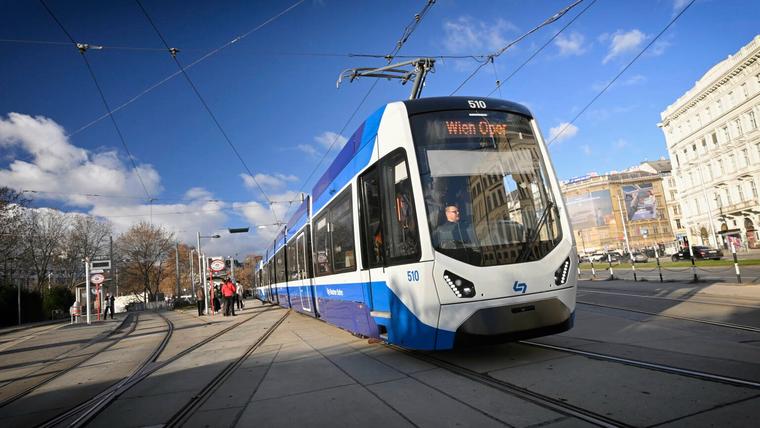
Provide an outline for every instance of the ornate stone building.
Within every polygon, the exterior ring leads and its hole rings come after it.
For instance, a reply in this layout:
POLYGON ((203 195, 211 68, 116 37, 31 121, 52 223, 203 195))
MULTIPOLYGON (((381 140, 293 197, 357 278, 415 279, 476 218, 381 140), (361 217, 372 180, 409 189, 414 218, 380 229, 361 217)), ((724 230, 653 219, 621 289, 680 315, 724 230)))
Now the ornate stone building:
POLYGON ((662 122, 658 124, 663 130, 671 160, 681 214, 681 221, 692 243, 725 247, 729 239, 748 247, 759 247, 758 224, 760 220, 760 199, 758 195, 760 184, 760 82, 760 34, 738 52, 712 67, 692 88, 661 113, 662 122))

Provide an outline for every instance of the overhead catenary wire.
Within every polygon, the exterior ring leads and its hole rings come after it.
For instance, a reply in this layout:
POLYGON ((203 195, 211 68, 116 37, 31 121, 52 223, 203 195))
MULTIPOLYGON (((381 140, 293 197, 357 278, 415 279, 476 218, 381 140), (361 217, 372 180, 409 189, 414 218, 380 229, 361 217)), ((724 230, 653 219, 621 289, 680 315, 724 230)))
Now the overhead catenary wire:
POLYGON ((591 2, 549 39, 523 62, 511 73, 503 80, 499 82, 496 86, 487 96, 490 96, 498 90, 501 97, 501 87, 530 62, 563 32, 571 25, 591 7, 595 4, 597 0, 592 0, 591 2))
MULTIPOLYGON (((304 181, 298 192, 302 194, 305 188, 320 166, 342 135, 345 130, 354 118, 376 86, 378 82, 376 79, 342 127, 318 162, 304 181)), ((435 0, 428 0, 419 13, 415 15, 414 21, 405 27, 402 36, 390 54, 383 56, 390 62, 403 47, 406 42, 435 2, 435 0)), ((286 219, 290 212, 290 208, 285 212, 286 219)))
POLYGON ((570 122, 566 123, 554 137, 546 143, 548 147, 570 127, 587 109, 617 81, 619 77, 627 71, 661 36, 682 16, 685 11, 689 9, 696 0, 691 0, 677 15, 673 17, 667 25, 641 50, 610 82, 581 109, 570 122))
MULTIPOLYGON (((156 82, 125 102, 114 108, 112 111, 116 112, 126 107, 157 88, 196 65, 214 55, 240 41, 269 24, 296 7, 306 0, 300 0, 266 20, 262 23, 242 34, 237 36, 218 47, 213 49, 181 69, 156 82)), ((91 127, 106 118, 106 114, 95 119, 67 135, 69 137, 77 134, 91 127)), ((162 49, 165 53, 167 49, 162 49)))
MULTIPOLYGON (((271 211, 275 221, 280 222, 269 196, 264 190, 230 138, 228 134, 202 95, 193 81, 183 67, 176 55, 176 49, 171 47, 147 11, 139 0, 135 0, 137 4, 159 37, 166 48, 171 54, 171 58, 176 64, 180 72, 185 78, 193 91, 235 155, 241 163, 252 179, 259 191, 267 202, 271 211)), ((288 11, 303 3, 306 0, 300 0, 285 10, 288 11)), ((277 16, 282 16, 283 12, 277 16)), ((268 22, 272 22, 271 18, 268 22)))
POLYGON ((116 131, 133 167, 133 170, 139 181, 148 199, 152 198, 140 174, 139 169, 131 153, 124 137, 114 117, 111 109, 103 92, 96 76, 86 55, 86 48, 83 48, 81 43, 77 43, 73 37, 44 1, 40 0, 40 2, 48 13, 64 33, 73 45, 78 49, 83 60, 96 87, 102 101, 108 113, 107 116, 110 117, 116 131))
POLYGON ((493 58, 498 57, 510 48, 538 30, 556 21, 566 14, 566 13, 585 0, 576 0, 575 2, 564 8, 545 20, 540 24, 517 38, 497 51, 489 55, 488 54, 489 60, 482 63, 449 95, 454 95, 486 65, 493 60, 493 58))

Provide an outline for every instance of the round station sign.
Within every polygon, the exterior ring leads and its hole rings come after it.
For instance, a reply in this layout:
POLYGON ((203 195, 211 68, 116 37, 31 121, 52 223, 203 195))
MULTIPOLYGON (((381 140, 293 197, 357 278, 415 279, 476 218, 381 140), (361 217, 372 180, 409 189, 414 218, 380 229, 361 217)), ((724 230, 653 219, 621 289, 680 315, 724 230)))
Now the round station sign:
POLYGON ((93 274, 90 279, 92 283, 96 284, 100 284, 104 282, 106 280, 105 279, 104 275, 100 274, 93 274))
POLYGON ((220 259, 215 259, 214 261, 213 259, 209 266, 212 271, 217 272, 222 270, 225 269, 225 264, 224 260, 220 259))

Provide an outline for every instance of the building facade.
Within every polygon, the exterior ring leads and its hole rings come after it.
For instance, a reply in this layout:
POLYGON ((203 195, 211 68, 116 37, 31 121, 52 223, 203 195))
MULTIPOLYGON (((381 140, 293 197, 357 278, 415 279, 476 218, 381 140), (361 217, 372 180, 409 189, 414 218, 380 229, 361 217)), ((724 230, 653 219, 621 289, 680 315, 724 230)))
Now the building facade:
POLYGON ((657 246, 669 253, 676 249, 675 238, 668 213, 668 207, 661 174, 641 170, 637 167, 628 172, 593 175, 563 183, 562 190, 575 236, 576 244, 580 253, 590 253, 615 250, 627 253, 629 249, 633 251, 657 246))
POLYGON ((751 248, 759 248, 758 225, 760 218, 760 199, 757 194, 760 183, 760 81, 760 34, 735 54, 711 68, 693 87, 661 113, 662 122, 658 125, 663 130, 672 165, 672 174, 678 189, 677 196, 681 214, 680 219, 692 243, 726 248, 729 241, 751 248))

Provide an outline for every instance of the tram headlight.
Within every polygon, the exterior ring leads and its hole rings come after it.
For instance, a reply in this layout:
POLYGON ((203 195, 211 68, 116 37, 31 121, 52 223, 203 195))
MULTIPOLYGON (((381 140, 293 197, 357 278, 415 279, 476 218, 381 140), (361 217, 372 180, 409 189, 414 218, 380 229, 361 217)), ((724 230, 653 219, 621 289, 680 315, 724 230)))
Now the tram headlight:
POLYGON ((562 264, 554 273, 555 285, 562 285, 566 283, 569 275, 570 266, 571 264, 569 256, 562 264))
POLYGON ((446 283, 457 297, 462 298, 471 298, 475 296, 476 292, 475 288, 473 283, 448 271, 445 271, 443 277, 446 283))

